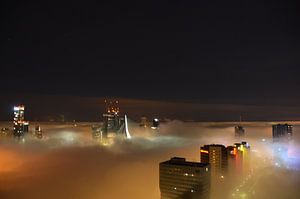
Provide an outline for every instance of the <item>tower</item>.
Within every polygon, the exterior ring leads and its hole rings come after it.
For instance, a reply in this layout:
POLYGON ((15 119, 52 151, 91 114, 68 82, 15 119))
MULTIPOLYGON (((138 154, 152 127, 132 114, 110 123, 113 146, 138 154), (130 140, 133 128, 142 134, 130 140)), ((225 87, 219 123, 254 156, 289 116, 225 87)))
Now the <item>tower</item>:
POLYGON ((14 121, 13 119, 14 127, 14 135, 19 137, 24 135, 24 133, 28 132, 29 128, 29 122, 25 121, 24 122, 25 116, 25 107, 24 105, 20 105, 18 106, 14 106, 14 121))
POLYGON ((238 138, 244 137, 245 133, 245 130, 243 126, 241 126, 242 118, 241 114, 240 117, 239 124, 234 127, 235 133, 235 137, 238 138))
POLYGON ((235 136, 236 138, 243 137, 244 137, 245 133, 245 130, 243 126, 237 125, 239 126, 235 126, 235 136))

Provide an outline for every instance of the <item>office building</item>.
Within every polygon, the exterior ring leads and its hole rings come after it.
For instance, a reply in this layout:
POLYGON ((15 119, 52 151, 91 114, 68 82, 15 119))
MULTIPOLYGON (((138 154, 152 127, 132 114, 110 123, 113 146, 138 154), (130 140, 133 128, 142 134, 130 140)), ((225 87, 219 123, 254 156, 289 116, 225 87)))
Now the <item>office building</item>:
POLYGON ((210 168, 209 164, 205 163, 193 162, 189 162, 184 158, 174 157, 167 161, 160 163, 159 168, 159 184, 161 195, 161 199, 209 199, 210 193, 210 168))
POLYGON ((272 126, 272 130, 273 140, 276 141, 286 139, 290 139, 292 138, 293 130, 293 126, 288 124, 276 124, 278 125, 274 125, 272 126))
POLYGON ((227 172, 228 161, 227 150, 225 146, 223 145, 216 144, 213 144, 209 145, 204 145, 204 146, 200 148, 200 157, 201 163, 208 163, 211 165, 211 169, 212 175, 217 176, 224 176, 227 172))
POLYGON ((28 121, 24 121, 25 119, 25 106, 21 105, 14 107, 14 119, 13 121, 14 125, 13 130, 14 128, 14 135, 17 136, 23 136, 24 134, 25 133, 29 131, 29 123, 28 121))

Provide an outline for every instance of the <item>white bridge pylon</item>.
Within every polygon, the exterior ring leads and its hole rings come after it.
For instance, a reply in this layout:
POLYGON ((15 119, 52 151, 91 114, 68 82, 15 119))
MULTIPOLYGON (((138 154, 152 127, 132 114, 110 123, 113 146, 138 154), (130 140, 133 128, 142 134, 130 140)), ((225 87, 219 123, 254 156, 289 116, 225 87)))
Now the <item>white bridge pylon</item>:
POLYGON ((131 139, 131 136, 129 132, 128 127, 127 115, 125 114, 124 118, 125 122, 125 135, 127 139, 131 139))

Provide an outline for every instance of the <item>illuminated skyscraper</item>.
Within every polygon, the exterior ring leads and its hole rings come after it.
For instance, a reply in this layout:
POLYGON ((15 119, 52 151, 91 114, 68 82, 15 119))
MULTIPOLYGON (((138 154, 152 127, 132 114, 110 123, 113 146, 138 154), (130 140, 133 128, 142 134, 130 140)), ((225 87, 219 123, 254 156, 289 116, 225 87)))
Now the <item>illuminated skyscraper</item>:
POLYGON ((276 124, 278 125, 274 125, 272 126, 272 130, 273 140, 276 141, 281 140, 285 138, 287 139, 291 139, 291 138, 293 134, 293 126, 288 124, 276 124))
POLYGON ((160 163, 159 168, 160 175, 159 178, 159 183, 161 195, 161 199, 209 199, 210 193, 210 168, 209 164, 196 162, 189 162, 184 158, 174 157, 167 161, 160 163))
POLYGON ((209 163, 211 166, 211 171, 213 175, 219 176, 223 176, 225 175, 227 171, 228 161, 227 150, 225 146, 223 145, 219 145, 213 144, 211 145, 204 145, 204 146, 200 148, 200 157, 201 163, 209 163))
POLYGON ((29 129, 29 122, 23 120, 26 118, 24 117, 25 111, 25 107, 23 105, 19 105, 14 107, 14 122, 13 120, 14 126, 14 135, 17 136, 23 136, 26 131, 27 133, 29 129))

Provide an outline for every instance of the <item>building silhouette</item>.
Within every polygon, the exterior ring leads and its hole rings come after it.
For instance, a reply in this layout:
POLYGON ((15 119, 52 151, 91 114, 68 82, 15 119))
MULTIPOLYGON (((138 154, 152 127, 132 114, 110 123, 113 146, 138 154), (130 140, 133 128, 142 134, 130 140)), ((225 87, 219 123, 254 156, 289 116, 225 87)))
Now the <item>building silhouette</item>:
POLYGON ((293 126, 288 124, 277 124, 272 126, 272 131, 273 141, 279 141, 289 139, 291 139, 293 134, 293 126))
POLYGON ((139 126, 142 127, 146 127, 150 124, 148 124, 148 120, 146 116, 142 116, 140 119, 140 123, 139 126))
POLYGON ((245 133, 245 130, 243 126, 238 125, 234 127, 235 133, 235 137, 237 138, 244 137, 245 133))
POLYGON ((160 122, 158 118, 154 118, 152 122, 152 127, 150 128, 155 129, 159 128, 160 122))
POLYGON ((210 165, 206 163, 193 162, 189 162, 184 158, 173 157, 169 160, 159 164, 159 184, 161 195, 161 199, 209 199, 210 195, 210 180, 211 176, 210 169, 210 165))

